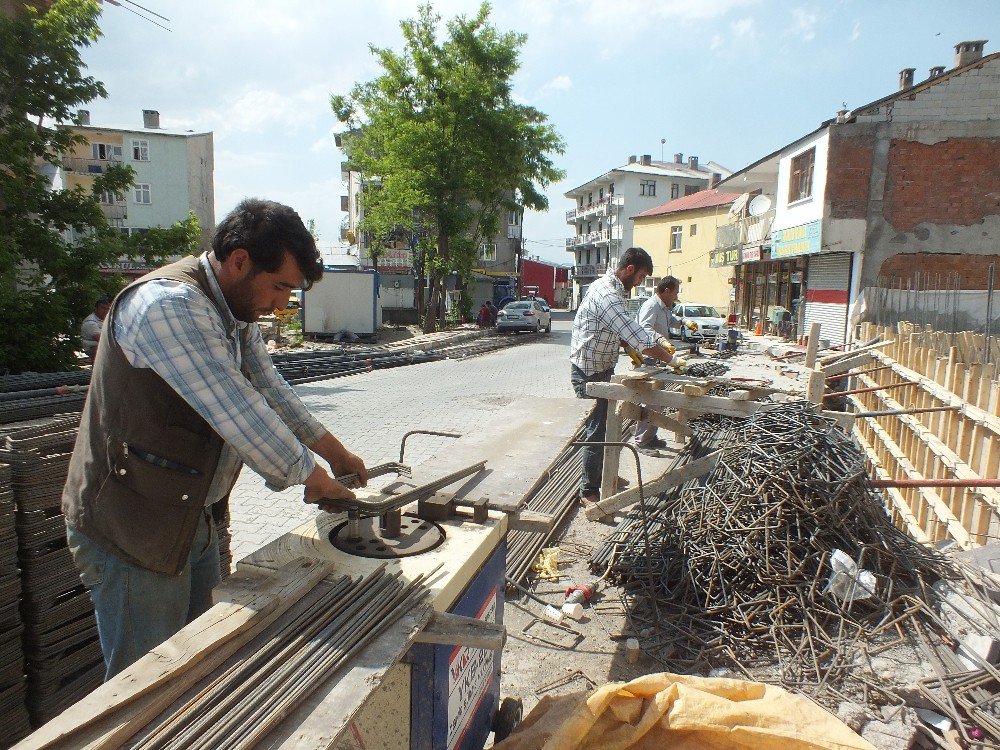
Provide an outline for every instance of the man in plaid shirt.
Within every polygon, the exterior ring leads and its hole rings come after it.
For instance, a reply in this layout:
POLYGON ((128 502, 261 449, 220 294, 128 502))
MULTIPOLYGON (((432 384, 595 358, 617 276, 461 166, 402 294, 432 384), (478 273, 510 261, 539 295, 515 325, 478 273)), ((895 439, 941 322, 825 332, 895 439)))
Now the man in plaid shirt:
MULTIPOLYGON (((571 340, 571 381, 577 398, 590 398, 586 393, 586 384, 590 382, 608 382, 613 374, 623 342, 647 356, 666 362, 671 361, 671 354, 665 347, 669 342, 630 317, 625 307, 625 300, 632 289, 642 284, 646 276, 653 272, 652 259, 644 249, 632 247, 626 250, 614 269, 609 268, 607 274, 590 285, 574 319, 571 340)), ((603 448, 599 446, 583 446, 583 471, 580 488, 581 501, 584 505, 598 501, 602 482, 603 448)), ((605 438, 608 403, 607 399, 598 399, 586 423, 582 440, 600 442, 605 438)))

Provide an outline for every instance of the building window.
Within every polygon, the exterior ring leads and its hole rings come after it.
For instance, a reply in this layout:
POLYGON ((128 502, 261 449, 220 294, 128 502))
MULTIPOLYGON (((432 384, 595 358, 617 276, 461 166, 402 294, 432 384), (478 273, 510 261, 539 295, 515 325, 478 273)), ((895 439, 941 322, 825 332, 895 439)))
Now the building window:
POLYGON ((656 182, 653 180, 642 180, 640 183, 640 196, 656 196, 656 182))
POLYGON ((700 191, 701 190, 700 186, 696 185, 685 185, 684 196, 688 196, 700 191))
POLYGON ((581 207, 581 209, 584 205, 584 200, 583 196, 580 196, 579 199, 579 207, 581 207))
POLYGON ((587 198, 587 205, 590 206, 593 204, 593 193, 589 191, 587 198))
POLYGON ((149 144, 148 140, 142 139, 132 139, 132 144, 133 160, 138 161, 149 161, 149 144))
POLYGON ((812 194, 812 184, 815 159, 815 147, 791 159, 791 169, 788 199, 788 204, 809 198, 812 194))
POLYGON ((480 260, 488 262, 495 262, 497 258, 497 245, 494 243, 485 243, 480 247, 479 256, 480 260))
POLYGON ((103 205, 112 205, 124 203, 124 195, 110 191, 102 191, 97 195, 99 202, 103 205))
POLYGON ((679 197, 680 193, 680 185, 676 183, 671 183, 671 191, 670 195, 671 199, 675 199, 679 197))
POLYGON ((94 160, 109 161, 122 161, 122 145, 98 143, 92 143, 92 157, 94 160))
POLYGON ((603 201, 605 196, 604 192, 604 188, 602 186, 599 191, 599 201, 603 201))
POLYGON ((697 234, 697 224, 691 224, 689 230, 689 235, 692 236, 696 236, 697 234))
POLYGON ((151 193, 150 184, 146 183, 136 183, 134 187, 134 196, 136 204, 151 204, 151 193))
POLYGON ((671 227, 670 251, 680 251, 682 239, 683 227, 679 225, 675 225, 671 227))
POLYGON ((609 191, 609 195, 614 195, 615 193, 615 187, 614 182, 610 183, 609 191))

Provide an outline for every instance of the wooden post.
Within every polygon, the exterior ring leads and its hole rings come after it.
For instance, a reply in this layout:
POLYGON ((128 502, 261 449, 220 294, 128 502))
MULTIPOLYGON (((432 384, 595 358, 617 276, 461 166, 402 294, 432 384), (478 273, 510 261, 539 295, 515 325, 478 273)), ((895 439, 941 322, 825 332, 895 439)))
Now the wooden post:
POLYGON ((815 404, 822 404, 824 399, 825 389, 825 375, 823 371, 817 369, 810 372, 807 388, 807 400, 815 404))
POLYGON ((817 321, 810 324, 805 361, 805 367, 810 369, 814 368, 816 364, 821 326, 817 321))
MULTIPOLYGON (((602 478, 601 493, 601 498, 613 496, 618 491, 617 482, 621 447, 615 446, 605 447, 602 478)), ((621 441, 622 437, 622 419, 618 413, 616 400, 609 400, 608 404, 605 440, 609 442, 621 441)))

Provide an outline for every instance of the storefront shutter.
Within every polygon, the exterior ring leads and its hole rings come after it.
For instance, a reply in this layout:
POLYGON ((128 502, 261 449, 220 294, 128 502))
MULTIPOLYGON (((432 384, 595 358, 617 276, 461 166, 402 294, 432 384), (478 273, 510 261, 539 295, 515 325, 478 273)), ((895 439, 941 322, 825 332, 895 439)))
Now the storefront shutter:
POLYGON ((849 298, 850 273, 852 256, 850 253, 834 253, 810 256, 807 273, 807 282, 806 305, 804 317, 804 330, 808 331, 811 323, 816 322, 821 324, 820 338, 829 340, 831 345, 845 344, 846 332, 846 320, 849 298))

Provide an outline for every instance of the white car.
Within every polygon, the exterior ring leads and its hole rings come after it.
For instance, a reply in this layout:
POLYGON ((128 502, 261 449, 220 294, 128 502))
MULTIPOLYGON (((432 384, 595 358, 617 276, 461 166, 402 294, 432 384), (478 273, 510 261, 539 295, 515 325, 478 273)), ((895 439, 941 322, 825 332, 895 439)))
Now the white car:
POLYGON ((497 321, 497 329, 502 332, 507 331, 520 331, 551 332, 551 315, 548 306, 538 300, 520 300, 508 303, 503 309, 498 312, 497 321))
POLYGON ((683 341, 698 341, 706 339, 716 339, 725 323, 725 317, 713 306, 701 304, 677 302, 672 313, 685 324, 679 328, 673 326, 669 331, 672 338, 679 338, 683 341), (697 328, 693 331, 689 329, 688 323, 694 323, 697 328))

